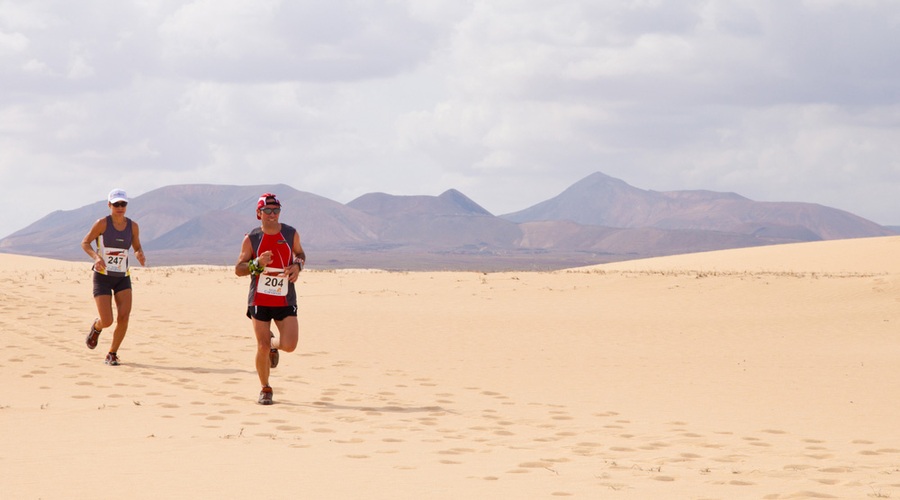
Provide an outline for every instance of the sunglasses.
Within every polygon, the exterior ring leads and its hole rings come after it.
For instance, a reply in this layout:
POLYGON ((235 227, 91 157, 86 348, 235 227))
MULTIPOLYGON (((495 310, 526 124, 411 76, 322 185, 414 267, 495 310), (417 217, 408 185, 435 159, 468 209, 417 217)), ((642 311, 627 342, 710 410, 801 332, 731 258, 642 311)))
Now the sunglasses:
POLYGON ((112 203, 112 206, 117 208, 126 207, 128 203, 128 202, 123 201, 119 201, 119 202, 112 203))
POLYGON ((280 214, 281 210, 280 208, 262 208, 260 209, 263 213, 268 214, 280 214))

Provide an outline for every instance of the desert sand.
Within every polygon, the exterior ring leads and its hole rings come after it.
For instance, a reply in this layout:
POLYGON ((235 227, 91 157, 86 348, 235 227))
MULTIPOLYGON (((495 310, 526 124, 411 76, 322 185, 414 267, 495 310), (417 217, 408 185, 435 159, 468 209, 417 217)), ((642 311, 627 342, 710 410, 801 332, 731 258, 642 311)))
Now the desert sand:
POLYGON ((259 385, 253 366, 255 346, 244 310, 248 278, 236 278, 229 267, 152 267, 134 269, 134 309, 118 368, 103 365, 112 330, 103 331, 97 350, 87 350, 83 340, 96 311, 90 292, 90 264, 0 254, 2 350, 0 357, 0 499, 131 498, 528 498, 693 499, 900 498, 900 236, 754 248, 642 260, 553 272, 385 272, 374 270, 316 271, 314 253, 299 282, 301 338, 298 351, 283 354, 272 376, 276 405, 256 405, 259 385))

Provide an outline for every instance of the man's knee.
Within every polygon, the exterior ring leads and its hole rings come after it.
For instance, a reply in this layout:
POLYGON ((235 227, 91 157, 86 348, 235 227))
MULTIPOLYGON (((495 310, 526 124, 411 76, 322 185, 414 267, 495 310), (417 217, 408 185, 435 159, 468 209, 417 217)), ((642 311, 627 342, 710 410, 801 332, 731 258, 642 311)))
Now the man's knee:
POLYGON ((278 349, 283 351, 289 353, 294 351, 297 347, 298 343, 298 339, 294 338, 295 339, 286 338, 282 337, 279 341, 278 349))

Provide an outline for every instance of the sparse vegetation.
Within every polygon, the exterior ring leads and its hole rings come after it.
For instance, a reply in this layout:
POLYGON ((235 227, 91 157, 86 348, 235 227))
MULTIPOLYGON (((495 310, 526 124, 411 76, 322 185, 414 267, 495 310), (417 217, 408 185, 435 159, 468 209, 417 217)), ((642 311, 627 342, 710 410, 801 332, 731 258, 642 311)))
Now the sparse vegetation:
POLYGON ((570 269, 562 272, 574 274, 619 275, 627 276, 693 277, 697 279, 725 277, 730 278, 762 278, 769 277, 807 279, 819 279, 868 278, 887 275, 887 273, 832 272, 778 271, 719 271, 678 269, 618 270, 610 270, 585 268, 583 269, 570 269))
POLYGON ((872 492, 868 495, 869 497, 878 498, 890 498, 890 494, 883 493, 880 489, 876 490, 874 487, 870 486, 870 489, 872 489, 872 492))

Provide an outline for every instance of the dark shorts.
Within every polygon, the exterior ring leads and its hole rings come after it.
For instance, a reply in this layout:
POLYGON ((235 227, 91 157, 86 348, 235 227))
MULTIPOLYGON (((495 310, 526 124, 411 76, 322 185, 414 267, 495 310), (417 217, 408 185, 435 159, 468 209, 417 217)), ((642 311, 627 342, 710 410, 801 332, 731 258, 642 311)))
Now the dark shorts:
POLYGON ((280 321, 290 316, 297 316, 297 306, 272 307, 266 306, 249 306, 247 309, 247 317, 253 319, 266 322, 273 320, 280 321))
POLYGON ((131 280, 130 276, 111 276, 93 272, 93 296, 112 295, 121 291, 128 290, 132 288, 131 280))

